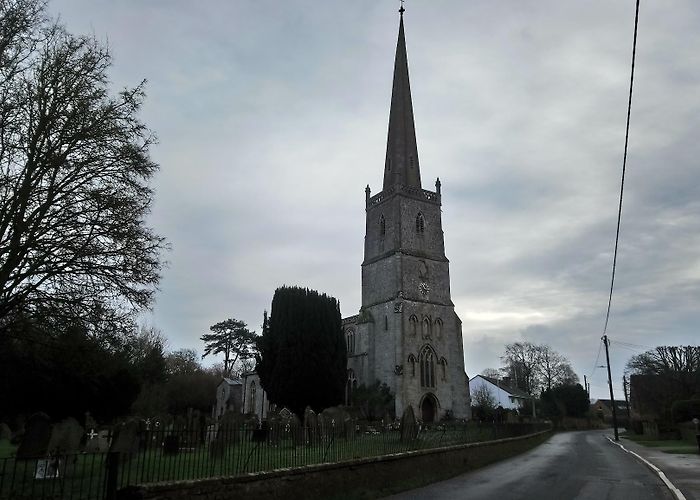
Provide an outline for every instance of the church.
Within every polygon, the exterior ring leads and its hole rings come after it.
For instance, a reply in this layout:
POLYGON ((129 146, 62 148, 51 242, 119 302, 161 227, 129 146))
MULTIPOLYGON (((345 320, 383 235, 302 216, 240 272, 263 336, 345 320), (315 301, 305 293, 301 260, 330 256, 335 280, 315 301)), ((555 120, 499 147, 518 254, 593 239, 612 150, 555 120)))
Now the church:
MULTIPOLYGON (((395 395, 395 413, 399 417, 409 405, 423 422, 432 422, 447 417, 462 419, 470 417, 469 381, 465 372, 461 323, 450 297, 449 262, 445 254, 441 214, 441 183, 436 179, 434 192, 422 187, 409 78, 402 9, 400 13, 382 190, 373 196, 368 185, 365 191, 366 228, 362 274, 362 303, 359 314, 342 319, 348 354, 346 403, 350 401, 352 391, 361 384, 369 385, 377 380, 387 384, 395 395)), ((253 372, 243 379, 243 411, 256 413, 263 419, 268 405, 257 376, 253 372)))

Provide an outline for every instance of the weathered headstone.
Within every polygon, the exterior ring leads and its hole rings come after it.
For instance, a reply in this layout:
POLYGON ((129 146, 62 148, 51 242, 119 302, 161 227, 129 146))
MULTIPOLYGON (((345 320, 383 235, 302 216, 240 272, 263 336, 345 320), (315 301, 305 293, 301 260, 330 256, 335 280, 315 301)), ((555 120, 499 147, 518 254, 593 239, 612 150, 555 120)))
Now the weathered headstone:
POLYGON ((86 435, 85 453, 103 453, 108 451, 110 446, 109 437, 109 430, 102 430, 90 429, 86 435))
POLYGON ((400 430, 401 434, 401 441, 408 441, 413 440, 417 437, 418 431, 418 427, 412 406, 409 405, 404 411, 401 420, 401 426, 400 430))
POLYGON ((207 426, 205 438, 205 444, 210 445, 215 440, 218 428, 218 424, 214 423, 216 424, 211 424, 207 426))
POLYGON ((54 454, 67 454, 79 452, 80 443, 84 434, 84 430, 75 418, 69 417, 59 423, 54 425, 52 429, 51 437, 48 448, 49 453, 54 454))
POLYGON ((354 434, 354 423, 349 413, 344 407, 337 406, 325 409, 321 414, 324 420, 324 426, 333 432, 334 437, 342 437, 346 439, 351 439, 354 434))
POLYGON ((138 427, 138 423, 134 421, 129 421, 119 425, 115 429, 115 433, 109 451, 115 453, 119 453, 125 457, 137 453, 139 448, 138 427))
POLYGON ((85 425, 85 429, 96 429, 98 426, 97 422, 94 419, 89 411, 85 411, 85 417, 84 421, 85 425))
POLYGON ((0 440, 7 440, 9 441, 12 437, 12 433, 10 428, 6 423, 2 422, 0 422, 0 440))
POLYGON ((51 428, 49 416, 44 413, 39 412, 32 415, 27 422, 25 434, 15 456, 20 459, 43 457, 47 456, 48 449, 51 436, 51 428))
POLYGON ((307 406, 304 412, 304 427, 307 438, 307 444, 312 445, 316 444, 318 441, 319 430, 318 427, 318 419, 316 414, 311 408, 307 406))
POLYGON ((263 443, 267 441, 269 435, 270 429, 269 425, 267 421, 263 421, 260 426, 254 429, 252 435, 252 441, 254 442, 263 443))
POLYGON ((275 446, 279 445, 284 436, 284 420, 277 415, 268 418, 267 423, 269 430, 268 436, 270 445, 275 446))
POLYGON ((240 420, 240 415, 228 410, 221 417, 219 421, 215 436, 209 447, 209 453, 212 458, 221 458, 229 446, 238 441, 238 437, 241 431, 238 427, 240 420))
POLYGON ((180 441, 179 437, 177 433, 172 433, 165 436, 163 444, 163 455, 173 456, 178 454, 180 449, 180 441))

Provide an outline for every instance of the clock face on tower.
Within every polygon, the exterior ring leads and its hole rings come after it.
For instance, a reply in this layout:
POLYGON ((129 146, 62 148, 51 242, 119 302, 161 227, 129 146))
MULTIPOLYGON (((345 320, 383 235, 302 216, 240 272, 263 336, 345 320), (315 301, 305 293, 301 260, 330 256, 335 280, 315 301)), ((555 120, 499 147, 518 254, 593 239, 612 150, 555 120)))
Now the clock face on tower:
POLYGON ((429 293, 430 289, 429 285, 425 282, 421 282, 418 287, 419 290, 421 294, 425 297, 429 293))

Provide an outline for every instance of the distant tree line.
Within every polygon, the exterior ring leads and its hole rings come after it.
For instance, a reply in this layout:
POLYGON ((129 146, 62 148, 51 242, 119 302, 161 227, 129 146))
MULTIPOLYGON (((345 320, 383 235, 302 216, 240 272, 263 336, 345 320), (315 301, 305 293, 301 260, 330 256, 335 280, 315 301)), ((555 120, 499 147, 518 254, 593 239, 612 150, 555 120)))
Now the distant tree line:
POLYGON ((631 403, 636 413, 644 419, 657 420, 664 422, 678 422, 700 417, 700 355, 700 346, 687 345, 689 346, 659 346, 631 357, 626 366, 626 373, 630 375, 631 395, 631 403))
MULTIPOLYGON (((578 382, 578 378, 567 358, 545 344, 535 344, 527 341, 506 344, 502 358, 503 366, 499 369, 487 368, 481 374, 500 381, 499 382, 522 391, 530 395, 538 408, 538 415, 557 419, 565 416, 582 417, 589 411, 589 401, 587 392, 578 382)), ((490 418, 495 414, 497 402, 486 388, 471 393, 473 410, 483 418, 490 418)), ((527 415, 532 414, 532 403, 528 402, 523 413, 527 415)))
POLYGON ((500 357, 504 365, 499 369, 488 368, 483 371, 482 375, 498 379, 505 379, 513 386, 531 395, 537 395, 541 392, 562 385, 570 385, 578 383, 578 377, 574 372, 568 359, 554 350, 548 344, 536 344, 527 341, 507 344, 504 349, 504 354, 500 357))

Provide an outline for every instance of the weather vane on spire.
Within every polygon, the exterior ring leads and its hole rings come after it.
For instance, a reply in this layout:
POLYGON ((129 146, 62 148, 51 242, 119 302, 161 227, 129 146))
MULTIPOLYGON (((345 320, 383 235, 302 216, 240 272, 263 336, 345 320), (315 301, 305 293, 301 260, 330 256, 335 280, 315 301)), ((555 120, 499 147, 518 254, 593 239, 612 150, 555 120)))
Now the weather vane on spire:
POLYGON ((405 10, 404 7, 404 0, 400 0, 401 5, 399 11, 399 12, 401 15, 402 16, 405 10))

